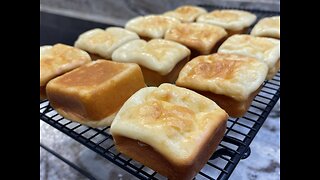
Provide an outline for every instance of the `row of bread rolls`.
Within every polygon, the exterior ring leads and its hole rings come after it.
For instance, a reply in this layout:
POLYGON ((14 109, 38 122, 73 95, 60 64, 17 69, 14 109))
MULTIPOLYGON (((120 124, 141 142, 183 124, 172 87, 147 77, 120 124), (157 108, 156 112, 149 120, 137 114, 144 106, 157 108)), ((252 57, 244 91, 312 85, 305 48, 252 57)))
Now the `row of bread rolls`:
POLYGON ((151 168, 170 179, 192 179, 201 169, 215 150, 224 135, 228 116, 241 117, 246 112, 255 96, 259 91, 265 79, 271 79, 280 67, 280 41, 275 38, 280 38, 280 17, 264 18, 257 23, 249 35, 237 35, 245 32, 255 21, 257 16, 248 12, 236 10, 216 10, 209 13, 202 8, 193 6, 183 6, 168 12, 161 15, 151 15, 134 18, 126 23, 125 28, 115 27, 110 27, 106 29, 93 29, 81 34, 75 43, 75 47, 60 44, 40 47, 40 98, 47 98, 58 113, 66 118, 92 127, 111 126, 111 132, 114 138, 117 149, 121 152, 151 168))
MULTIPOLYGON (((154 15, 140 16, 132 19, 126 23, 125 28, 138 33, 142 37, 147 39, 158 38, 163 38, 167 30, 178 24, 183 23, 190 23, 195 22, 215 25, 223 28, 227 31, 229 36, 235 34, 239 34, 246 33, 248 29, 257 19, 256 15, 246 11, 230 9, 231 10, 215 10, 209 13, 204 9, 200 7, 190 6, 182 6, 171 11, 158 15, 154 15), (161 31, 154 31, 153 23, 156 23, 162 27, 161 31), (141 23, 143 23, 143 27, 147 27, 145 29, 141 27, 141 23)), ((278 16, 262 18, 253 29, 251 33, 252 35, 257 36, 280 38, 280 17, 278 16)))

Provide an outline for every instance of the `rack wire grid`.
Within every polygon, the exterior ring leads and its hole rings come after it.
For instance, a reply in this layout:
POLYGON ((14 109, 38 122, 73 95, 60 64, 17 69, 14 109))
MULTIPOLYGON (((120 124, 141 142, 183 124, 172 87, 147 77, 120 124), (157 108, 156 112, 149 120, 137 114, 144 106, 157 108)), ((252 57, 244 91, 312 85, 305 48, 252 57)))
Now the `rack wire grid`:
MULTIPOLYGON (((227 130, 222 140, 217 149, 203 168, 195 177, 195 179, 228 179, 240 160, 248 157, 251 151, 249 146, 252 141, 267 118, 270 112, 280 97, 280 70, 271 81, 265 81, 261 90, 257 96, 254 99, 247 113, 242 118, 229 118, 227 122, 227 130)), ((47 100, 40 101, 40 119, 69 136, 128 172, 140 179, 167 179, 151 169, 132 159, 127 157, 116 150, 112 137, 109 131, 110 127, 100 128, 92 128, 66 119, 61 116, 52 108, 47 100)), ((259 19, 263 17, 278 15, 280 14, 277 12, 252 10, 243 9, 255 13, 259 19)), ((227 7, 202 6, 210 10, 215 9, 230 9, 227 7)), ((93 179, 88 174, 87 178, 93 179)))

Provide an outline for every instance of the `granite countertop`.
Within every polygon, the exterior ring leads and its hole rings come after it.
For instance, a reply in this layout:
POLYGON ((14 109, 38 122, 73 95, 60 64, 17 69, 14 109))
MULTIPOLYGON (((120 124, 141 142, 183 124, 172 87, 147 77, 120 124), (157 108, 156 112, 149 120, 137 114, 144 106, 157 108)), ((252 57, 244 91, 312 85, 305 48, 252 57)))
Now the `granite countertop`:
MULTIPOLYGON (((173 1, 166 0, 162 1, 140 0, 140 4, 132 4, 138 2, 131 0, 121 0, 117 1, 109 0, 97 0, 94 2, 87 0, 72 0, 68 1, 58 0, 40 0, 40 11, 65 15, 82 19, 89 19, 98 23, 93 25, 99 27, 104 27, 104 23, 109 23, 118 25, 122 25, 130 18, 138 15, 147 13, 167 10, 182 3, 194 4, 197 0, 173 1), (114 9, 119 9, 121 7, 122 11, 114 11, 114 9)), ((251 155, 246 159, 240 161, 230 178, 232 180, 267 180, 280 179, 280 99, 250 145, 251 151, 251 155)), ((138 179, 133 176, 84 146, 44 122, 40 120, 40 142, 80 167, 92 174, 95 178, 100 180, 109 179, 138 179)), ((40 180, 58 180, 88 179, 80 173, 40 147, 40 180)), ((80 32, 84 32, 85 28, 78 26, 71 30, 73 27, 67 22, 60 24, 51 17, 45 14, 40 18, 40 22, 49 21, 59 28, 54 27, 48 23, 41 27, 40 45, 47 44, 51 44, 59 42, 71 44, 80 32), (54 37, 49 32, 53 30, 55 30, 54 37)), ((279 0, 252 0, 242 1, 238 0, 220 1, 202 0, 203 5, 212 3, 222 5, 226 4, 241 7, 248 7, 279 11, 279 0)))

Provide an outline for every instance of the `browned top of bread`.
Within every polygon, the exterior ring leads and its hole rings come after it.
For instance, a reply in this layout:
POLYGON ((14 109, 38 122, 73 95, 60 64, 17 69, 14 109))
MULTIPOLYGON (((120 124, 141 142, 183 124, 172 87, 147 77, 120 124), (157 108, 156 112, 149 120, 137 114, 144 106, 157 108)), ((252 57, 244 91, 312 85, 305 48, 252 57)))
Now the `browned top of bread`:
POLYGON ((70 86, 80 86, 83 88, 85 87, 90 88, 100 84, 106 82, 112 78, 113 78, 118 74, 125 70, 128 67, 124 64, 115 64, 110 62, 110 61, 101 60, 99 61, 94 63, 77 70, 71 73, 66 74, 63 77, 56 80, 55 83, 59 83, 60 85, 69 87, 70 86))
POLYGON ((193 23, 182 23, 177 25, 168 31, 167 31, 165 35, 165 39, 166 39, 178 42, 196 50, 200 51, 201 54, 209 54, 212 49, 216 44, 219 41, 226 36, 227 36, 227 32, 222 28, 217 26, 207 24, 193 23))
POLYGON ((171 84, 164 83, 158 87, 149 87, 141 89, 128 99, 117 114, 111 127, 111 131, 112 135, 122 136, 140 141, 150 146, 165 157, 170 161, 177 164, 188 164, 195 160, 200 147, 209 140, 209 136, 216 131, 220 124, 226 121, 228 117, 227 113, 211 100, 199 94, 185 88, 178 87, 171 84))
POLYGON ((153 39, 147 42, 144 40, 134 40, 125 44, 113 52, 112 56, 112 60, 120 62, 127 62, 136 63, 157 72, 162 75, 166 75, 172 71, 176 64, 185 58, 190 55, 190 50, 186 47, 178 43, 172 41, 161 39, 153 39))
POLYGON ((260 20, 254 27, 251 32, 251 35, 255 36, 268 37, 280 38, 280 16, 275 16, 271 17, 267 17, 260 20))
POLYGON ((216 54, 205 56, 199 56, 193 59, 186 64, 180 72, 179 76, 176 82, 177 85, 197 90, 206 91, 212 92, 212 93, 225 95, 240 101, 246 100, 252 92, 256 91, 261 85, 264 81, 266 77, 268 69, 266 64, 254 58, 239 55, 229 54, 220 54, 216 53, 216 54))
POLYGON ((139 16, 134 18, 130 20, 126 23, 125 28, 131 31, 136 32, 139 36, 151 38, 151 39, 158 38, 163 38, 164 35, 167 30, 171 28, 180 23, 178 19, 166 16, 160 15, 149 15, 145 16, 139 16))
POLYGON ((65 88, 65 91, 71 91, 76 90, 82 93, 90 95, 90 91, 98 90, 99 88, 108 84, 112 83, 121 77, 125 73, 133 68, 139 68, 138 64, 128 63, 121 63, 105 60, 98 60, 94 61, 74 70, 59 77, 50 82, 51 86, 54 84, 56 87, 57 85, 61 88, 65 88))
POLYGON ((164 16, 168 16, 176 18, 182 21, 183 22, 191 22, 195 21, 195 20, 198 16, 207 12, 204 8, 199 7, 190 5, 184 5, 186 6, 181 6, 175 9, 176 10, 169 11, 163 14, 164 16))
POLYGON ((276 63, 280 58, 280 40, 271 38, 263 37, 257 37, 250 35, 244 35, 246 34, 239 35, 237 34, 230 37, 222 43, 218 50, 218 53, 232 54, 236 54, 250 57, 255 58, 261 61, 266 63, 270 69, 274 67, 276 63))
POLYGON ((231 9, 224 9, 220 10, 215 10, 209 13, 204 14, 200 16, 197 18, 197 22, 204 23, 212 24, 215 25, 220 26, 228 30, 232 30, 235 31, 243 29, 247 27, 248 27, 254 23, 256 19, 256 15, 246 11, 231 9))
POLYGON ((99 55, 100 56, 105 59, 110 59, 113 52, 116 49, 122 45, 132 40, 139 39, 139 36, 135 33, 122 28, 116 27, 109 27, 105 29, 106 30, 97 28, 89 30, 81 34, 78 38, 75 43, 75 47, 82 49, 93 54, 99 55))
POLYGON ((92 126, 110 125, 114 115, 125 101, 127 99, 136 91, 144 86, 143 78, 140 67, 136 64, 132 63, 121 63, 100 59, 84 65, 52 80, 48 83, 46 89, 49 101, 50 101, 52 106, 64 117, 92 126), (132 86, 130 81, 134 81, 132 86))
POLYGON ((45 86, 49 80, 50 80, 55 77, 71 70, 78 67, 91 61, 89 54, 84 51, 74 47, 62 44, 55 44, 57 45, 49 46, 41 46, 40 49, 40 86, 45 86))

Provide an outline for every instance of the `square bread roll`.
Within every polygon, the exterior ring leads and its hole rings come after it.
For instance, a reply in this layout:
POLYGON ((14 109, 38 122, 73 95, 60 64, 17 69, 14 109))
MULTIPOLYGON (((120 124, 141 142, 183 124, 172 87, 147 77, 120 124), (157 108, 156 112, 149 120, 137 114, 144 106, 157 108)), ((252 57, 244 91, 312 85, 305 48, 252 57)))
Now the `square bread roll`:
POLYGON ((148 40, 152 39, 163 38, 166 31, 171 28, 180 23, 178 19, 171 17, 160 15, 149 15, 145 16, 139 16, 128 21, 125 26, 125 29, 135 32, 143 39, 148 40))
POLYGON ((264 37, 268 37, 280 39, 280 16, 274 16, 272 17, 267 17, 260 20, 254 27, 251 32, 251 35, 256 36, 264 37))
POLYGON ((176 10, 169 11, 163 14, 164 16, 168 16, 176 18, 183 22, 194 22, 198 16, 199 16, 208 12, 203 8, 195 6, 189 5, 184 5, 186 6, 181 6, 175 9, 176 10))
POLYGON ((227 32, 222 28, 221 27, 208 24, 192 23, 182 23, 167 31, 165 35, 165 39, 175 41, 184 45, 191 49, 193 53, 192 52, 192 57, 194 57, 200 55, 206 55, 211 53, 216 52, 216 51, 226 37, 227 36, 227 32))
POLYGON ((220 54, 216 53, 208 56, 198 56, 187 63, 180 72, 179 76, 176 82, 178 86, 189 88, 213 100, 231 116, 234 117, 242 117, 248 109, 253 99, 259 92, 266 77, 268 69, 266 64, 254 58, 239 55, 229 54, 220 54))
POLYGON ((139 64, 142 70, 144 77, 145 83, 149 86, 158 86, 162 83, 167 82, 174 83, 178 76, 179 72, 185 64, 189 61, 190 51, 187 47, 175 42, 161 39, 153 39, 147 42, 144 40, 134 40, 122 46, 115 51, 112 55, 112 60, 119 62, 128 62, 135 63, 139 64))
POLYGON ((257 18, 256 15, 246 11, 229 9, 226 9, 222 10, 215 10, 209 13, 205 14, 202 15, 197 18, 196 22, 202 23, 206 23, 216 25, 222 27, 227 30, 228 34, 228 36, 230 36, 234 34, 242 34, 247 32, 249 27, 255 22, 257 18))
POLYGON ((122 28, 116 27, 109 27, 104 30, 98 28, 90 30, 81 34, 78 38, 75 43, 75 47, 79 48, 86 51, 90 53, 94 60, 99 59, 110 59, 113 51, 117 48, 126 43, 132 40, 139 39, 139 36, 135 33, 122 28))
POLYGON ((142 73, 140 68, 137 64, 129 63, 120 63, 104 60, 98 60, 87 64, 50 81, 48 84, 46 89, 47 95, 51 105, 59 114, 68 119, 92 127, 104 127, 110 125, 117 112, 126 100, 137 91, 145 86, 142 73))
POLYGON ((40 99, 47 99, 46 92, 46 86, 49 81, 54 78, 60 75, 72 70, 85 64, 91 62, 91 59, 88 53, 84 51, 74 47, 58 43, 52 46, 50 45, 40 46, 40 99))
POLYGON ((267 64, 269 69, 268 74, 266 79, 269 80, 273 78, 280 68, 280 40, 271 38, 260 37, 256 37, 249 35, 233 35, 223 42, 223 44, 219 47, 218 52, 219 53, 235 54, 242 55, 255 58, 267 64))
POLYGON ((224 136, 228 114, 213 101, 193 91, 170 84, 165 83, 157 87, 147 87, 140 90, 127 100, 120 110, 111 126, 111 133, 114 139, 117 150, 135 160, 140 162, 172 180, 178 180, 191 179, 199 172, 209 159, 224 136))

